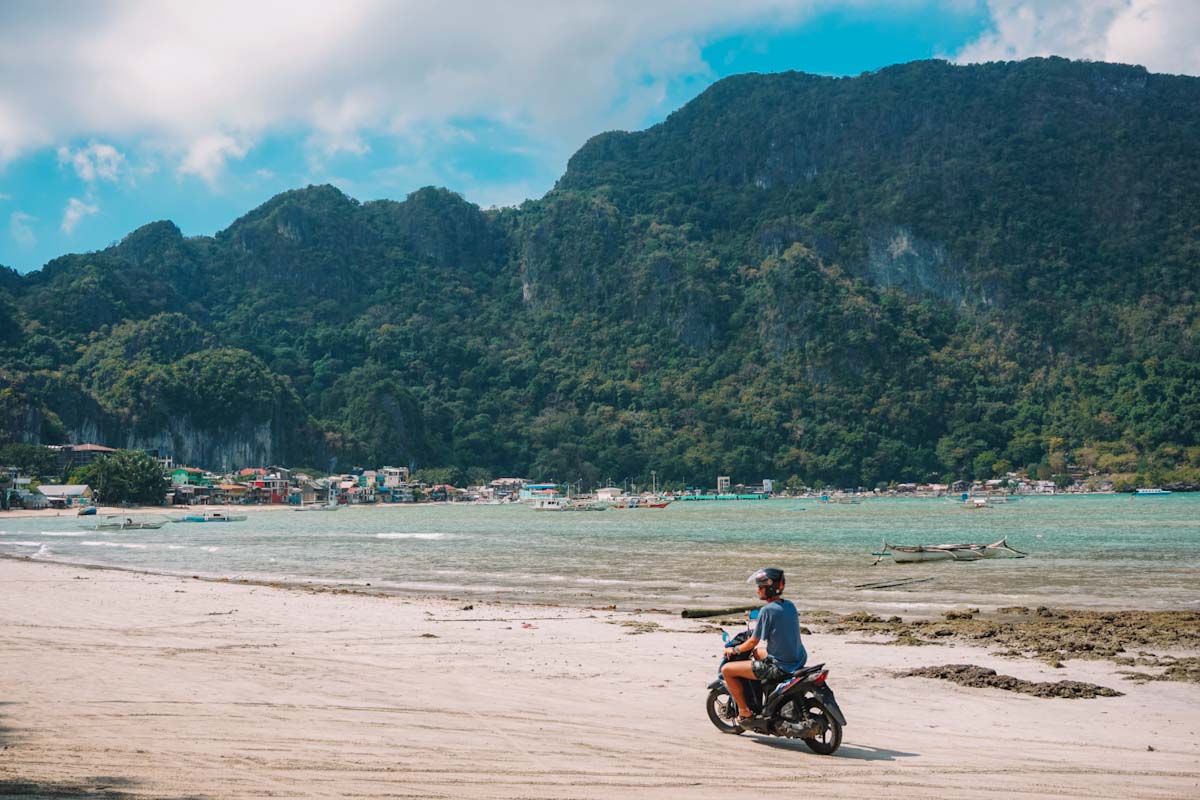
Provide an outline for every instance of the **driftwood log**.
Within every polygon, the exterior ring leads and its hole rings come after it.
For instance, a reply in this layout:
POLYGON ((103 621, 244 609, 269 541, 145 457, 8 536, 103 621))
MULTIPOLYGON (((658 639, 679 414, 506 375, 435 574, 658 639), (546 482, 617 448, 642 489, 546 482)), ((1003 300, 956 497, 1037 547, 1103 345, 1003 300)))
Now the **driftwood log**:
POLYGON ((932 577, 926 577, 922 578, 914 577, 908 578, 901 578, 865 584, 859 584, 854 586, 854 590, 878 589, 889 588, 912 585, 927 582, 935 579, 932 577))
POLYGON ((711 617, 744 612, 759 609, 760 605, 747 605, 734 607, 715 609, 684 609, 681 613, 682 618, 692 618, 690 619, 711 617))

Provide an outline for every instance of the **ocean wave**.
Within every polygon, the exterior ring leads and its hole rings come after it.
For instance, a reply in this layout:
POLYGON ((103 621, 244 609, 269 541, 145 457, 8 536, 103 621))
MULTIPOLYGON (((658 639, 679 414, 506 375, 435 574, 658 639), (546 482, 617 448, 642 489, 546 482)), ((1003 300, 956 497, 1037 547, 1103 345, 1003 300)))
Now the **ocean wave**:
POLYGON ((592 585, 614 585, 636 587, 656 588, 662 587, 663 583, 661 580, 641 580, 600 578, 587 576, 579 576, 572 579, 578 583, 592 585))
POLYGON ((41 531, 38 535, 54 537, 76 537, 89 535, 95 533, 92 531, 41 531))
POLYGON ((415 539, 434 540, 443 539, 449 535, 445 533, 378 533, 375 538, 384 539, 415 539))
POLYGON ((18 541, 14 540, 12 541, 0 541, 0 545, 20 546, 27 547, 41 547, 46 543, 31 541, 18 541))
POLYGON ((146 549, 148 545, 140 543, 112 542, 104 541, 84 541, 79 543, 83 546, 92 546, 113 547, 133 549, 146 549))

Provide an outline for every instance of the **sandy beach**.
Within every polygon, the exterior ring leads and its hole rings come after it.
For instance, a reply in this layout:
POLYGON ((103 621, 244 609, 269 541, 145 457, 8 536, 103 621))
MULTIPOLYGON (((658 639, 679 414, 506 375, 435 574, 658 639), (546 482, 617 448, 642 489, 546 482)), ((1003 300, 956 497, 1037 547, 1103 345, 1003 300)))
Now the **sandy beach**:
POLYGON ((829 797, 1065 797, 1196 797, 1200 792, 1200 684, 1173 681, 1131 682, 1108 660, 1068 660, 1058 669, 1043 660, 1005 657, 958 640, 942 646, 880 646, 880 637, 860 632, 821 633, 819 623, 805 639, 813 661, 825 661, 849 723, 842 748, 832 758, 814 755, 799 741, 719 734, 704 716, 705 686, 716 668, 719 640, 710 622, 663 614, 388 597, 184 579, 0 559, 0 680, 5 688, 0 703, 0 795, 38 797, 438 797, 511 798, 726 797, 735 783, 829 797), (974 664, 1034 682, 1072 679, 1114 688, 1124 696, 1087 699, 1050 699, 897 674, 904 670, 949 663, 974 664))

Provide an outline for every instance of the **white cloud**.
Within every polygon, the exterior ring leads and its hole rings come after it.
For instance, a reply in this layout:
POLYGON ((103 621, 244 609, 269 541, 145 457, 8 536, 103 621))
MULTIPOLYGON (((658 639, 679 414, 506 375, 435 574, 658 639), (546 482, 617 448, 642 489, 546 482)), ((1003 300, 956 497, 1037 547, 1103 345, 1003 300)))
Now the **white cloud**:
POLYGON ((1200 4, 1194 0, 989 0, 988 6, 993 28, 957 53, 956 60, 966 63, 1053 55, 1142 65, 1154 72, 1200 75, 1200 4))
MULTIPOLYGON (((890 8, 899 2, 922 10, 934 1, 944 13, 964 14, 977 0, 661 0, 640 3, 528 0, 434 4, 418 0, 212 0, 202 3, 148 3, 143 0, 68 0, 67 4, 0 3, 0 76, 20 75, 22 80, 0 80, 0 167, 23 154, 68 142, 91 142, 81 149, 63 148, 61 158, 88 184, 136 179, 143 159, 213 186, 258 143, 281 133, 306 141, 309 169, 323 177, 334 157, 398 152, 397 163, 435 162, 454 136, 470 136, 478 119, 492 120, 558 168, 590 135, 603 130, 640 127, 679 97, 678 87, 706 82, 713 75, 702 54, 707 41, 754 29, 791 26, 832 7, 890 8)), ((1140 63, 1155 71, 1200 73, 1200 0, 978 0, 992 19, 990 29, 954 56, 962 62, 1051 54, 1140 63)))
POLYGON ((57 148, 59 165, 71 164, 79 178, 91 184, 98 179, 116 182, 120 171, 125 165, 125 156, 111 145, 92 141, 86 148, 74 149, 64 146, 57 148))
POLYGON ((249 145, 223 133, 216 133, 196 139, 190 143, 177 171, 182 175, 193 175, 199 177, 211 185, 215 185, 229 158, 241 159, 248 151, 249 145))
POLYGON ((17 211, 11 214, 9 220, 9 229, 11 238, 21 247, 32 247, 36 242, 36 237, 30 224, 37 219, 25 212, 17 211))
POLYGON ((80 221, 86 216, 94 215, 99 212, 99 206, 71 197, 65 209, 60 227, 62 232, 68 235, 72 234, 80 221))
MULTIPOLYGON (((483 117, 499 120, 569 153, 597 130, 641 125, 648 111, 660 107, 671 82, 709 75, 699 49, 706 39, 752 26, 792 24, 816 8, 840 4, 833 0, 662 0, 653 3, 551 2, 520 0, 436 5, 418 0, 260 0, 211 0, 205 3, 147 3, 140 0, 94 0, 64 8, 33 3, 0 5, 0 75, 23 75, 22 80, 0 81, 0 164, 36 148, 84 138, 152 145, 173 157, 176 170, 215 183, 229 159, 241 158, 254 143, 275 132, 302 132, 316 158, 369 152, 368 140, 483 117)), ((87 148, 64 154, 84 180, 104 179, 123 168, 87 148)))

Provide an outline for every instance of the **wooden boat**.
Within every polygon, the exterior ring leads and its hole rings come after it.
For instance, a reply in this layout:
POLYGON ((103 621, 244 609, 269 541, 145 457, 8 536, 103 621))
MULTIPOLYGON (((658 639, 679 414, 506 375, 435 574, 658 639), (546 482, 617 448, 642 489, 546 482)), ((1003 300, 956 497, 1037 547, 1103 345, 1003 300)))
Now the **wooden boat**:
POLYGON ((1026 554, 1007 545, 1006 537, 994 543, 985 545, 968 543, 912 546, 894 545, 884 542, 882 552, 873 554, 880 559, 890 555, 895 563, 917 563, 931 561, 974 561, 987 558, 1024 558, 1026 554))
POLYGON ((565 509, 569 511, 605 511, 609 508, 609 504, 599 501, 575 500, 565 509))
POLYGON ((324 504, 303 504, 291 510, 300 512, 317 511, 337 511, 342 507, 337 504, 336 498, 324 504))
POLYGON ((243 521, 248 518, 244 515, 230 515, 222 511, 213 511, 200 514, 192 514, 173 520, 175 522, 228 522, 243 521))
POLYGON ((135 520, 129 517, 123 518, 116 516, 108 516, 93 525, 86 526, 88 530, 154 530, 165 526, 166 520, 156 521, 135 520))
POLYGON ((534 510, 543 511, 563 511, 569 509, 571 502, 568 498, 559 496, 544 496, 534 498, 529 502, 534 510))
POLYGON ((612 507, 619 509, 644 509, 648 508, 659 509, 667 507, 675 499, 670 497, 666 497, 659 495, 652 495, 650 496, 628 496, 617 498, 612 507))

